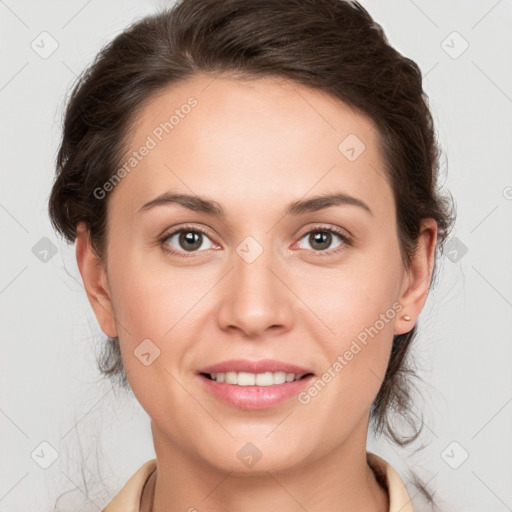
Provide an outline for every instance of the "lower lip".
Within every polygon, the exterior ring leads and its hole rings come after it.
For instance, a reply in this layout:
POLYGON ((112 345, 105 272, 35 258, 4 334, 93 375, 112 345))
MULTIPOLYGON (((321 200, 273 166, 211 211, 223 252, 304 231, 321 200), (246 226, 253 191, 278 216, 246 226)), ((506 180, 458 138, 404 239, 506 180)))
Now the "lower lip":
POLYGON ((273 407, 296 395, 312 381, 313 375, 308 376, 299 380, 270 386, 241 386, 219 382, 209 379, 203 375, 199 375, 199 377, 208 391, 226 403, 235 407, 243 409, 259 410, 273 407))

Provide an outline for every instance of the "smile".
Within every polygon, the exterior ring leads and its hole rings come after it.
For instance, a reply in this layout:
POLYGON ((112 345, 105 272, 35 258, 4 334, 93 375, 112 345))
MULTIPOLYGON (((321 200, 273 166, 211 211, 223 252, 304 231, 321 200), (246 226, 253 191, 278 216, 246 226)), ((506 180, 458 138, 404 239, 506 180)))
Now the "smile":
POLYGON ((287 373, 283 371, 257 373, 229 371, 207 374, 203 374, 208 378, 217 382, 241 386, 260 386, 264 387, 292 382, 300 379, 310 374, 302 374, 298 375, 293 373, 287 373))

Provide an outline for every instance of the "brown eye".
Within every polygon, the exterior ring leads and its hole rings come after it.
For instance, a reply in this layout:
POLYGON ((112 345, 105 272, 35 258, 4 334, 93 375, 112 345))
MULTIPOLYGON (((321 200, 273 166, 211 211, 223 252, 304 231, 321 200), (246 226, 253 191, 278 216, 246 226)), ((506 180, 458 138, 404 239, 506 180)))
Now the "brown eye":
POLYGON ((303 248, 312 250, 318 252, 325 252, 327 253, 334 252, 346 245, 350 245, 350 241, 347 235, 344 234, 333 228, 316 228, 306 233, 300 240, 306 240, 310 247, 303 247, 303 248), (336 239, 340 240, 337 245, 332 246, 336 239))
POLYGON ((165 237, 162 242, 167 250, 173 253, 188 252, 196 252, 210 248, 207 242, 209 239, 206 233, 196 228, 193 229, 189 228, 183 228, 173 232, 165 237))
POLYGON ((200 233, 192 231, 183 231, 179 234, 178 241, 180 247, 188 251, 192 251, 196 250, 200 248, 202 244, 202 239, 203 235, 200 233))
POLYGON ((308 241, 314 250, 323 250, 328 249, 332 242, 332 234, 328 232, 322 231, 316 231, 309 234, 308 241))

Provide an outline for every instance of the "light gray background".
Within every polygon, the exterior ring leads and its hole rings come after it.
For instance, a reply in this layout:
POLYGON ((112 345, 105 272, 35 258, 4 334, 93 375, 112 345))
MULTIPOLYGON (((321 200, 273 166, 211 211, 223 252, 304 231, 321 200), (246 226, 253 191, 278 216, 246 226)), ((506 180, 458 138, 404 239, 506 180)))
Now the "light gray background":
MULTIPOLYGON (((154 11, 162 1, 78 0, 27 1, 0 0, 1 65, 0 70, 1 169, 0 212, 2 253, 0 283, 2 353, 1 362, 1 448, 0 511, 52 510, 58 495, 63 494, 59 510, 99 511, 143 463, 154 456, 148 417, 136 401, 113 391, 109 382, 99 379, 94 358, 103 339, 83 290, 74 258, 74 249, 56 237, 48 221, 47 206, 65 96, 77 74, 91 61, 101 47, 134 19, 154 11), (38 242, 45 236, 57 247, 57 253, 45 262, 38 242), (51 50, 51 38, 39 35, 46 30, 59 46, 47 59, 36 53, 51 50), (47 442, 58 452, 58 458, 45 470, 40 465, 52 460, 47 442)), ((424 400, 417 399, 427 422, 421 440, 405 451, 380 440, 370 441, 369 449, 385 457, 405 479, 410 467, 434 488, 440 505, 450 512, 500 512, 512 509, 512 257, 512 6, 510 1, 364 0, 363 4, 385 30, 392 45, 419 64, 425 76, 424 88, 429 95, 443 151, 443 180, 457 201, 458 217, 448 257, 443 259, 438 282, 420 319, 421 334, 415 345, 416 360, 424 383, 419 386, 424 400)), ((419 511, 421 502, 415 488, 408 488, 419 511)))

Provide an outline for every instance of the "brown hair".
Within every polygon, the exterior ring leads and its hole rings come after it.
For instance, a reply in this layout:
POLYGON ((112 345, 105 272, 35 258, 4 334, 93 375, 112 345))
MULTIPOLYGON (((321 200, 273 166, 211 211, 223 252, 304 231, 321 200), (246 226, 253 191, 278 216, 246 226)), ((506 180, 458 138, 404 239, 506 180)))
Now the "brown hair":
MULTIPOLYGON (((435 218, 439 228, 436 263, 455 218, 452 201, 440 194, 438 179, 440 149, 437 143, 427 97, 422 88, 422 74, 417 64, 391 47, 382 29, 359 3, 346 0, 183 0, 173 7, 137 21, 103 48, 94 61, 79 78, 71 93, 65 114, 62 139, 56 162, 57 174, 49 202, 49 211, 53 226, 71 242, 75 240, 77 224, 83 220, 89 230, 93 246, 99 257, 104 258, 107 200, 97 198, 93 191, 103 185, 119 167, 131 126, 141 108, 162 89, 191 78, 198 73, 227 74, 235 78, 282 77, 328 93, 370 118, 377 125, 388 178, 394 192, 400 248, 404 264, 408 266, 417 243, 420 221, 425 218, 435 218)), ((422 429, 410 412, 411 401, 410 376, 415 374, 408 364, 407 353, 417 331, 415 326, 409 333, 395 336, 386 375, 371 410, 371 424, 376 433, 384 433, 402 447, 416 438, 422 429), (397 434, 389 421, 393 415, 403 418, 413 427, 413 434, 407 437, 397 434)), ((129 388, 122 362, 118 339, 109 338, 99 362, 101 372, 117 380, 125 388, 129 388)))

